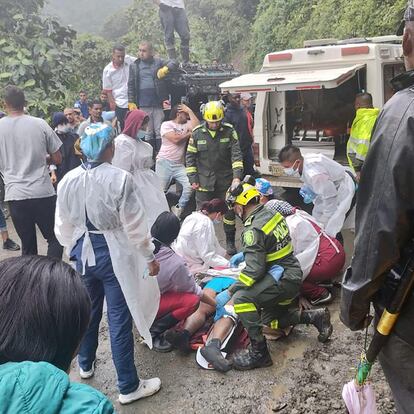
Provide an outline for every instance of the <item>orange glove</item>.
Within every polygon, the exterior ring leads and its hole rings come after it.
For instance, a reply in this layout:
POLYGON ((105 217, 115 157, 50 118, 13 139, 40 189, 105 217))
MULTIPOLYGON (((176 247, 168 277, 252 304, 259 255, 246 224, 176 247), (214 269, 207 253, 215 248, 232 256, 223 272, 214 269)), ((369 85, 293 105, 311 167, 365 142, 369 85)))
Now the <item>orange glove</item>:
POLYGON ((131 111, 137 109, 138 109, 136 104, 131 102, 129 102, 128 105, 128 110, 131 111))

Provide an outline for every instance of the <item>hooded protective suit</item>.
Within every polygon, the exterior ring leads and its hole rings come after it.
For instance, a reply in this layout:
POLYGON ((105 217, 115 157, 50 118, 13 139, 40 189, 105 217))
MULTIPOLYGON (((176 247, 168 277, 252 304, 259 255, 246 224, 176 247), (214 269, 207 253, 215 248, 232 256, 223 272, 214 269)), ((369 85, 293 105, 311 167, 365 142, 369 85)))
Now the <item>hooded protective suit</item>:
POLYGON ((176 241, 172 246, 176 253, 183 257, 187 264, 192 274, 200 272, 207 271, 210 267, 221 266, 228 266, 229 262, 224 256, 226 252, 220 245, 216 237, 213 223, 208 216, 200 212, 193 212, 190 216, 186 217, 181 227, 180 232, 176 241))
POLYGON ((329 236, 334 237, 340 232, 342 228, 354 228, 354 218, 352 210, 347 219, 346 216, 350 209, 356 188, 354 181, 342 165, 321 154, 305 154, 301 179, 317 196, 313 201, 314 205, 312 215, 321 225, 329 236))
MULTIPOLYGON (((365 161, 361 177, 356 210, 356 228, 355 251, 351 266, 353 271, 347 273, 343 282, 341 304, 341 320, 353 330, 362 329, 364 320, 369 310, 370 304, 373 300, 378 316, 384 305, 379 294, 384 283, 384 275, 399 259, 401 249, 414 235, 414 71, 397 76, 393 81, 394 89, 400 90, 387 102, 379 116, 372 138, 370 150, 365 161)), ((414 315, 414 293, 412 292, 398 319, 390 338, 380 354, 380 361, 392 389, 399 413, 414 413, 414 331, 413 327, 414 315)))
POLYGON ((67 173, 58 186, 55 220, 55 234, 62 246, 66 247, 69 255, 77 241, 84 235, 84 239, 81 258, 85 271, 85 265, 95 266, 95 255, 90 239, 87 224, 87 218, 99 233, 103 234, 108 245, 114 272, 120 285, 129 309, 139 332, 144 338, 149 347, 153 346, 149 330, 157 313, 160 295, 157 280, 152 277, 144 278, 148 261, 154 260, 153 249, 145 212, 140 201, 142 197, 130 174, 107 163, 103 163, 92 169, 86 169, 81 166, 67 173))
POLYGON ((159 179, 155 172, 151 169, 154 165, 153 154, 153 149, 151 145, 135 137, 147 114, 140 110, 135 110, 128 113, 125 122, 125 127, 122 134, 115 139, 115 154, 111 164, 131 173, 142 195, 141 200, 144 206, 148 220, 148 227, 150 228, 160 214, 165 211, 169 211, 169 207, 159 179))

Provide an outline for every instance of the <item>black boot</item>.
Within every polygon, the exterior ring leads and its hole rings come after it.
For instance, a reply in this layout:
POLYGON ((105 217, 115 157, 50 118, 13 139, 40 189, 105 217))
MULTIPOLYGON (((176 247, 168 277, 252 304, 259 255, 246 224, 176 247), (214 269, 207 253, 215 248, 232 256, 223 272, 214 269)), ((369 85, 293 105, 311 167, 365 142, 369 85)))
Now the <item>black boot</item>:
POLYGON ((266 341, 265 339, 260 342, 251 339, 251 344, 248 350, 244 350, 234 356, 233 361, 233 365, 235 369, 240 370, 248 370, 256 368, 267 367, 273 364, 271 357, 268 350, 266 341))
POLYGON ((170 328, 176 325, 179 321, 175 318, 169 313, 154 321, 150 329, 151 334, 153 339, 153 349, 158 352, 170 352, 173 348, 172 344, 167 341, 164 334, 170 328))
POLYGON ((181 46, 181 54, 183 62, 183 64, 185 64, 189 63, 190 59, 190 51, 189 46, 181 46))
POLYGON ((177 58, 177 56, 176 49, 174 48, 171 48, 167 49, 167 51, 169 59, 174 60, 178 59, 177 58))
POLYGON ((190 332, 184 329, 183 331, 178 331, 173 329, 166 332, 165 337, 168 342, 172 344, 173 347, 178 349, 180 351, 185 354, 187 354, 191 352, 190 341, 191 336, 190 332))
POLYGON ((333 331, 333 327, 330 320, 330 311, 326 308, 322 308, 324 309, 306 310, 303 311, 301 317, 300 322, 306 324, 311 324, 315 326, 319 331, 318 340, 323 343, 327 341, 331 335, 333 331))
POLYGON ((218 339, 211 339, 200 351, 202 356, 218 371, 223 372, 228 372, 231 368, 231 364, 228 360, 224 358, 221 352, 221 341, 218 339))
POLYGON ((226 253, 230 256, 232 256, 237 253, 236 247, 235 244, 235 234, 226 234, 226 253))

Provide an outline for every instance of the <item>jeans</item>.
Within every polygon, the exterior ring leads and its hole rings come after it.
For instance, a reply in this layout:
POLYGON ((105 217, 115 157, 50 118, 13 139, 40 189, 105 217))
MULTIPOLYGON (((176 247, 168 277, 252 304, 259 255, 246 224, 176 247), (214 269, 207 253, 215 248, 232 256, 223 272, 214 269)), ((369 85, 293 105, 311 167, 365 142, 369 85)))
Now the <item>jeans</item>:
POLYGON ((62 259, 63 248, 59 243, 55 235, 54 231, 56 196, 43 198, 9 201, 9 208, 11 217, 17 233, 22 243, 22 255, 38 255, 36 228, 38 226, 43 236, 48 242, 47 256, 62 259))
MULTIPOLYGON (((82 277, 84 283, 88 291, 92 304, 91 319, 86 333, 81 343, 78 355, 79 366, 84 370, 90 370, 95 359, 98 345, 99 327, 102 317, 104 296, 106 300, 108 321, 113 361, 117 372, 119 390, 121 394, 128 394, 136 390, 139 385, 139 380, 134 362, 134 339, 132 329, 132 317, 117 279, 114 273, 109 250, 103 235, 95 234, 90 234, 91 241, 93 246, 97 265, 92 267, 86 266, 85 273, 82 277)), ((76 259, 78 272, 82 271, 82 263, 79 255, 82 250, 82 240, 80 240, 72 253, 76 259)))
POLYGON ((0 232, 8 231, 7 230, 7 226, 5 218, 2 210, 0 205, 0 232))
POLYGON ((149 117, 149 121, 147 129, 147 133, 150 139, 149 143, 152 145, 155 153, 159 153, 158 152, 161 146, 161 138, 160 131, 161 125, 164 120, 165 115, 163 109, 158 107, 139 107, 142 111, 146 112, 149 117))
POLYGON ((175 179, 182 187, 182 193, 180 198, 178 202, 179 207, 184 208, 190 199, 192 191, 191 185, 187 176, 185 166, 166 159, 157 159, 156 164, 156 172, 160 179, 161 180, 164 192, 167 192, 172 180, 175 179))
POLYGON ((160 20, 164 31, 164 39, 166 48, 170 59, 176 59, 175 48, 175 40, 174 31, 177 32, 181 40, 181 52, 184 62, 189 61, 189 52, 190 32, 189 25, 185 9, 161 5, 159 11, 160 20))

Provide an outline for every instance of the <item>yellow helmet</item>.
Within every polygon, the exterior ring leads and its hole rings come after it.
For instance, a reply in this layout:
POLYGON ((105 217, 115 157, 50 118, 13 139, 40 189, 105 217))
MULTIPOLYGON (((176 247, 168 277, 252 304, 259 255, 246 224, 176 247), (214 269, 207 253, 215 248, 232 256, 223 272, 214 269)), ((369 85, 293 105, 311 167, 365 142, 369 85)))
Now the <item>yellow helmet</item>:
POLYGON ((223 104, 219 101, 211 101, 204 105, 204 106, 202 110, 203 117, 205 121, 210 122, 216 122, 221 121, 224 117, 224 111, 223 104))
POLYGON ((234 204, 239 204, 244 206, 248 204, 252 199, 256 197, 260 197, 260 194, 256 187, 242 181, 234 190, 229 189, 226 195, 226 201, 229 207, 229 208, 233 208, 234 204))

